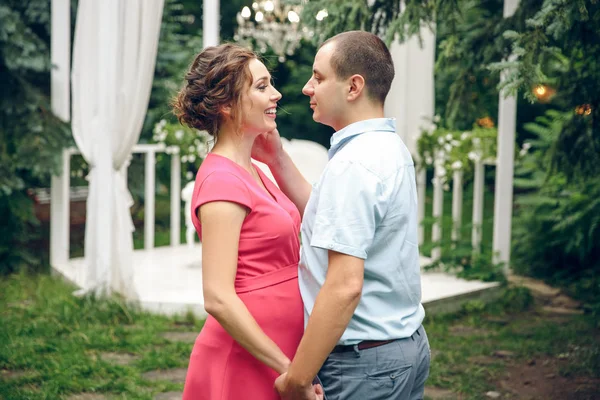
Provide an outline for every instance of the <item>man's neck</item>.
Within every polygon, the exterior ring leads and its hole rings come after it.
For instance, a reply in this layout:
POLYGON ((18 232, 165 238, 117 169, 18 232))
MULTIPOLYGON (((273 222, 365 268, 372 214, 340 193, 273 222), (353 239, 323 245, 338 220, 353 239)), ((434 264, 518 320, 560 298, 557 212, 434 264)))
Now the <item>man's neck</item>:
POLYGON ((339 128, 335 130, 338 131, 354 123, 367 120, 379 118, 384 118, 384 110, 382 105, 378 107, 367 107, 363 108, 359 107, 353 107, 345 113, 346 117, 340 124, 339 128))

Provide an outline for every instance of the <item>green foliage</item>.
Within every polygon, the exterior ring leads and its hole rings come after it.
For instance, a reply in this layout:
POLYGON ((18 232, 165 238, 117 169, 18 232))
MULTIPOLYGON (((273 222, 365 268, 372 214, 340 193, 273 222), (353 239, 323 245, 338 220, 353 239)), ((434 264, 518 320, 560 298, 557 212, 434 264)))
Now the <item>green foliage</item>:
POLYGON ((518 58, 513 61, 492 65, 494 69, 506 68, 507 78, 503 86, 508 93, 514 93, 521 88, 526 98, 533 101, 534 97, 530 89, 535 85, 544 84, 556 89, 556 94, 551 103, 565 112, 564 121, 561 131, 556 135, 554 146, 550 148, 552 155, 552 166, 563 171, 568 178, 598 176, 600 172, 599 160, 600 148, 600 63, 600 2, 593 0, 566 1, 562 0, 544 0, 542 6, 527 22, 525 27, 520 31, 512 31, 505 34, 513 43, 513 52, 518 58))
POLYGON ((520 312, 525 311, 529 309, 533 306, 534 302, 533 296, 528 288, 520 286, 515 287, 508 287, 503 293, 499 301, 500 305, 508 312, 520 312))
POLYGON ((469 280, 479 280, 487 282, 507 282, 503 272, 504 263, 493 263, 491 251, 474 251, 473 247, 470 241, 464 240, 453 241, 449 240, 442 240, 441 242, 428 244, 423 247, 422 251, 428 251, 432 248, 438 246, 442 247, 442 255, 439 259, 424 267, 427 270, 440 270, 455 274, 459 277, 469 280))
POLYGON ((526 21, 526 26, 520 31, 509 31, 504 34, 512 43, 514 55, 519 56, 518 60, 497 64, 494 69, 508 69, 507 80, 503 86, 508 92, 513 93, 522 88, 524 96, 533 102, 535 99, 529 89, 540 83, 545 83, 558 73, 562 73, 560 81, 569 85, 561 85, 561 89, 565 90, 572 94, 577 93, 580 100, 585 103, 588 97, 598 96, 591 88, 598 87, 599 81, 597 59, 600 49, 600 3, 596 0, 578 0, 574 1, 556 0, 544 0, 540 7, 536 7, 536 13, 526 21), (578 89, 584 90, 578 94, 578 89))
POLYGON ((2 215, 2 222, 0 226, 0 274, 5 274, 13 272, 24 266, 39 268, 42 259, 36 255, 28 248, 29 241, 37 239, 36 228, 40 225, 33 213, 33 205, 31 200, 23 190, 14 191, 9 195, 0 195, 0 215, 2 215))
MULTIPOLYGON (((302 13, 302 20, 317 32, 315 39, 316 43, 343 31, 354 30, 364 30, 383 36, 389 45, 396 37, 402 42, 412 35, 420 35, 421 26, 433 26, 436 20, 436 13, 443 13, 450 20, 455 21, 458 4, 458 0, 407 0, 402 3, 394 0, 374 0, 373 4, 369 7, 367 0, 314 0, 306 3, 302 13), (322 9, 327 9, 328 17, 321 21, 317 21, 314 16, 322 9)), ((292 3, 300 0, 287 0, 292 3)))
POLYGON ((500 35, 508 24, 502 17, 503 0, 464 0, 459 2, 459 16, 455 19, 448 19, 446 14, 439 14, 436 34, 437 42, 435 73, 436 99, 436 110, 442 117, 446 126, 458 129, 468 129, 475 120, 488 116, 496 116, 498 106, 498 93, 495 87, 498 82, 498 76, 491 75, 486 67, 490 62, 500 60, 505 50, 505 44, 500 35))
MULTIPOLYGON (((163 144, 167 147, 166 151, 167 155, 173 153, 174 148, 179 155, 183 166, 182 171, 184 182, 192 180, 201 163, 206 156, 213 141, 212 137, 205 131, 199 131, 180 124, 179 122, 173 123, 169 123, 164 118, 155 125, 154 132, 153 141, 158 143, 163 144)), ((170 162, 171 157, 165 156, 161 153, 157 158, 157 162, 161 165, 170 162)))
POLYGON ((68 125, 58 120, 50 111, 49 86, 50 62, 49 44, 50 22, 50 2, 41 0, 26 2, 10 0, 0 4, 0 207, 3 217, 2 231, 6 233, 0 236, 0 273, 11 272, 24 265, 40 265, 40 251, 35 255, 27 249, 28 242, 34 238, 33 231, 37 222, 33 213, 33 203, 26 193, 27 188, 49 186, 51 172, 58 172, 60 167, 59 157, 62 149, 70 143, 70 133, 68 125))
POLYGON ((444 183, 448 180, 448 171, 457 170, 465 171, 467 176, 473 172, 473 161, 481 160, 494 162, 496 158, 497 136, 497 129, 491 126, 485 127, 474 125, 471 131, 466 132, 441 128, 436 128, 432 130, 424 130, 417 141, 418 158, 424 162, 423 166, 436 165, 444 183))
MULTIPOLYGON (((573 120, 584 120, 590 117, 582 117, 569 112, 550 111, 545 117, 539 118, 537 123, 528 125, 528 129, 536 135, 536 139, 531 142, 533 151, 524 157, 516 172, 518 177, 514 184, 526 192, 517 198, 517 209, 514 226, 513 243, 514 268, 518 272, 543 278, 581 289, 578 297, 592 301, 592 307, 597 307, 600 302, 600 296, 596 295, 590 297, 590 293, 598 293, 599 283, 592 278, 600 269, 600 186, 599 175, 589 176, 581 173, 575 162, 567 169, 562 168, 556 157, 562 136, 566 127, 573 126, 573 120), (572 285, 580 279, 593 281, 586 283, 572 285)), ((597 153, 594 158, 597 169, 600 161, 597 153)), ((585 130, 580 132, 580 139, 585 140, 585 130)))

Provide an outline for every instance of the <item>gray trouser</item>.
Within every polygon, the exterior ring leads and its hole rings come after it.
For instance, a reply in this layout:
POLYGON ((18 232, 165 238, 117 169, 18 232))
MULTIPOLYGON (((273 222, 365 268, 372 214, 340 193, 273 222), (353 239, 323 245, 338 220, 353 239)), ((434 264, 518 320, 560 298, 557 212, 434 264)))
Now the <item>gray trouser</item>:
POLYGON ((330 354, 320 371, 318 376, 324 388, 326 400, 415 400, 423 398, 424 386, 429 373, 430 359, 430 350, 427 336, 422 325, 411 337, 398 340, 384 345, 359 351, 356 345, 352 351, 330 354))

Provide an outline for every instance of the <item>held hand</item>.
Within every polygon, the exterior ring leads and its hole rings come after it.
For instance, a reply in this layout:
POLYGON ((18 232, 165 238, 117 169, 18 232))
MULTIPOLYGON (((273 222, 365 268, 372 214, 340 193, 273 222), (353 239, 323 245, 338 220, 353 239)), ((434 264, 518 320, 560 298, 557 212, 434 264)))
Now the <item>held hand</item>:
POLYGON ((324 400, 324 392, 323 387, 319 384, 314 384, 313 387, 315 394, 315 399, 318 400, 324 400))
POLYGON ((310 384, 306 386, 292 386, 287 379, 287 373, 284 373, 276 379, 274 386, 277 391, 283 400, 324 400, 324 393, 321 385, 314 385, 310 384))
POLYGON ((252 158, 270 166, 283 151, 283 147, 280 135, 277 129, 261 134, 256 137, 252 150, 252 158))

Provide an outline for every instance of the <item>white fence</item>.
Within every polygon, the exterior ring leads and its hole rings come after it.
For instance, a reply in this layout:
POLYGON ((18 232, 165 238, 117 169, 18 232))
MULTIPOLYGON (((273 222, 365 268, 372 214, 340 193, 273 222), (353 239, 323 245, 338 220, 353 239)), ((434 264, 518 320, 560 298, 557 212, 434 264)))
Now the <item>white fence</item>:
MULTIPOLYGON (((474 173, 473 192, 472 227, 471 241, 474 251, 479 251, 482 239, 482 230, 485 188, 484 184, 485 166, 495 166, 495 161, 485 160, 478 160, 473 162, 474 173)), ((453 241, 459 240, 461 231, 463 211, 463 170, 455 170, 452 175, 453 188, 452 195, 452 228, 451 237, 453 241)), ((435 166, 432 182, 433 186, 433 199, 432 216, 435 220, 432 226, 431 241, 435 243, 442 239, 442 225, 441 221, 444 214, 444 191, 442 181, 435 166)), ((425 238, 423 222, 425 217, 426 181, 426 170, 422 169, 418 174, 417 179, 419 206, 419 245, 423 244, 425 238)), ((441 257, 441 247, 432 248, 431 259, 436 260, 441 257)), ((498 222, 494 220, 494 225, 498 222)))
MULTIPOLYGON (((62 160, 62 175, 52 177, 51 192, 51 210, 50 257, 52 265, 68 262, 70 250, 70 197, 69 199, 71 160, 72 156, 81 153, 75 148, 63 149, 62 160)), ((133 154, 144 154, 145 160, 144 175, 145 179, 144 188, 145 192, 144 215, 144 249, 150 249, 154 247, 155 229, 155 209, 156 153, 167 153, 167 147, 161 144, 138 144, 133 149, 133 154)), ((170 246, 180 245, 181 219, 181 165, 177 147, 171 147, 169 152, 171 156, 170 199, 170 246)))
MULTIPOLYGON (((155 175, 156 153, 170 153, 171 154, 170 210, 170 246, 180 245, 181 218, 181 165, 177 147, 171 148, 169 152, 163 144, 137 144, 132 153, 145 155, 144 175, 145 179, 144 230, 144 249, 154 248, 155 230, 155 175)), ((62 163, 62 175, 52 177, 51 198, 51 219, 50 252, 52 265, 69 261, 70 223, 70 201, 69 197, 70 183, 71 157, 80 153, 75 147, 63 150, 62 163)), ((486 166, 494 166, 496 162, 479 160, 474 162, 472 225, 471 241, 474 251, 479 251, 482 239, 482 229, 484 205, 484 175, 486 166)), ((460 240, 463 211, 463 171, 455 170, 452 175, 453 186, 452 197, 452 240, 460 240)), ((432 215, 435 220, 432 226, 431 240, 435 243, 442 239, 442 227, 441 220, 444 214, 444 196, 443 183, 434 169, 433 188, 433 204, 432 215)), ((427 182, 425 170, 421 170, 417 177, 419 205, 419 245, 424 243, 424 227, 426 191, 427 182)), ((438 245, 432 250, 431 259, 436 260, 441 257, 441 249, 438 245)), ((494 219, 494 225, 498 222, 494 219)))

